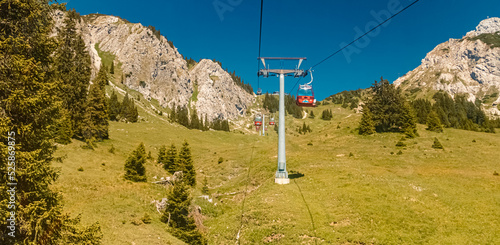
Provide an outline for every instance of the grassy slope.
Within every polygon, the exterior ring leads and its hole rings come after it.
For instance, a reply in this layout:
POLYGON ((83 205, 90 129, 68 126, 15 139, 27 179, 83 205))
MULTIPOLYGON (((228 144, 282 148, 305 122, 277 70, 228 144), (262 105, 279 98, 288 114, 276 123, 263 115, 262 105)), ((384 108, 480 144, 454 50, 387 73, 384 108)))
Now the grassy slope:
MULTIPOLYGON (((222 132, 201 132, 167 124, 140 110, 140 115, 147 117, 147 122, 131 124, 111 122, 110 127, 110 140, 101 143, 95 151, 81 149, 80 141, 59 148, 58 155, 68 155, 64 163, 55 163, 61 170, 61 175, 55 187, 62 192, 65 200, 65 209, 72 214, 83 213, 83 223, 100 222, 104 233, 104 244, 177 244, 177 240, 165 232, 166 226, 159 221, 159 214, 150 202, 165 196, 165 190, 151 183, 131 183, 123 180, 123 165, 128 154, 142 141, 155 158, 159 145, 175 143, 178 147, 185 139, 191 144, 199 184, 206 175, 212 192, 217 195, 215 206, 200 198, 193 199, 205 215, 204 226, 211 244, 235 244, 238 231, 242 245, 272 241, 284 244, 315 243, 356 244, 500 244, 500 212, 500 177, 492 175, 494 171, 500 172, 499 159, 500 135, 448 129, 442 134, 425 131, 423 125, 419 125, 420 138, 405 141, 408 146, 400 149, 394 146, 402 135, 396 134, 380 134, 364 137, 353 134, 360 116, 335 106, 324 106, 314 109, 317 116, 326 108, 332 108, 334 113, 333 121, 324 121, 319 118, 300 120, 287 117, 287 169, 294 174, 291 184, 282 186, 274 184, 274 174, 276 170, 277 138, 274 130, 269 130, 269 137, 222 132), (304 122, 311 125, 312 133, 300 136, 293 130, 304 122), (130 223, 142 217, 147 212, 153 219, 152 223, 136 226, 130 223), (431 149, 434 136, 446 147, 444 151, 431 149), (107 152, 112 143, 118 151, 114 154, 107 152), (218 158, 223 157, 225 162, 217 164, 218 158), (403 155, 391 155, 401 150, 403 155), (83 172, 76 171, 81 165, 83 172)), ((161 167, 150 161, 147 165, 148 181, 153 181, 153 176, 167 176, 161 167)), ((192 194, 199 197, 201 184, 192 194)))

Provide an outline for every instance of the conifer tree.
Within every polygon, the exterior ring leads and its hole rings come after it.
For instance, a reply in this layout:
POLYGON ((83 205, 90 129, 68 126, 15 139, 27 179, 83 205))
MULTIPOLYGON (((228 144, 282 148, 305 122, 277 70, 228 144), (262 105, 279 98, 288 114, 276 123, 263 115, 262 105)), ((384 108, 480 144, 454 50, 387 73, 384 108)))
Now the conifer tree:
POLYGON ((114 121, 118 121, 119 117, 120 117, 121 105, 119 101, 118 100, 117 96, 114 91, 113 92, 110 97, 108 104, 109 118, 109 120, 114 121))
POLYGON ((202 190, 202 194, 207 195, 211 194, 210 193, 210 191, 208 187, 208 181, 206 176, 205 175, 203 182, 203 186, 201 192, 202 190))
POLYGON ((82 134, 82 123, 85 115, 88 87, 91 75, 90 60, 90 56, 87 51, 85 44, 80 34, 76 32, 75 22, 80 21, 80 16, 73 10, 67 12, 67 15, 64 21, 65 26, 58 34, 58 38, 59 46, 55 53, 55 66, 56 76, 59 81, 59 95, 62 100, 63 106, 71 120, 71 131, 81 138, 82 134))
POLYGON ((315 117, 314 112, 315 111, 311 110, 309 116, 309 118, 314 119, 315 117))
POLYGON ((363 109, 363 114, 360 122, 359 133, 359 134, 364 135, 370 135, 375 133, 375 124, 373 120, 373 116, 371 112, 368 107, 364 106, 363 109))
POLYGON ((147 157, 145 147, 143 143, 140 143, 140 144, 137 149, 132 152, 126 161, 124 169, 126 170, 124 178, 135 182, 144 182, 147 180, 146 177, 146 170, 144 166, 147 157))
POLYGON ((181 171, 181 170, 178 164, 177 155, 177 150, 174 144, 173 145, 172 143, 170 147, 166 153, 165 158, 162 163, 165 170, 166 170, 170 173, 173 174, 177 171, 181 171))
POLYGON ((104 91, 102 89, 99 85, 98 79, 90 88, 88 99, 85 117, 84 122, 83 135, 85 139, 88 143, 94 140, 101 141, 109 138, 108 129, 109 124, 108 119, 108 109, 107 102, 104 91))
POLYGON ((193 217, 189 216, 189 208, 191 204, 192 198, 190 194, 189 188, 184 181, 178 181, 167 191, 167 203, 166 208, 161 218, 161 221, 168 224, 170 233, 181 240, 189 244, 207 244, 206 239, 202 235, 197 228, 193 217))
POLYGON ((162 145, 159 150, 158 152, 157 163, 161 164, 165 164, 166 162, 166 149, 165 145, 162 145))
POLYGON ((56 121, 56 137, 55 141, 60 144, 67 144, 71 143, 71 139, 74 134, 71 118, 68 111, 63 108, 61 108, 60 113, 61 117, 56 121))
POLYGON ((94 225, 83 231, 78 228, 78 219, 69 219, 63 212, 62 197, 51 189, 51 185, 58 178, 58 173, 51 165, 56 147, 53 143, 55 138, 56 121, 61 118, 62 101, 57 90, 58 84, 54 69, 55 40, 49 36, 53 28, 51 9, 58 5, 50 6, 47 1, 25 0, 27 1, 0 1, 0 55, 0 157, 3 161, 0 165, 0 199, 2 203, 0 207, 0 244, 66 244, 71 239, 73 243, 100 244, 100 229, 98 225, 94 225), (10 197, 8 183, 16 182, 15 220, 16 226, 14 237, 9 235, 8 221, 11 211, 6 202, 10 197), (7 173, 8 145, 15 148, 16 177, 11 179, 7 173))
POLYGON ((95 79, 94 78, 94 83, 98 85, 100 88, 100 89, 104 91, 105 90, 105 86, 108 85, 108 76, 106 68, 104 64, 102 63, 98 73, 95 79))
POLYGON ((416 117, 410 105, 405 101, 402 107, 401 122, 401 130, 407 137, 412 138, 416 137, 418 136, 416 123, 417 121, 416 117))
POLYGON ((440 120, 437 113, 433 110, 431 110, 431 111, 428 115, 426 120, 427 124, 427 128, 426 129, 431 131, 438 132, 443 132, 443 128, 440 120))
POLYGON ((114 61, 112 61, 111 64, 110 70, 110 74, 114 74, 114 61))
POLYGON ((184 178, 186 183, 191 186, 195 186, 196 184, 196 172, 194 168, 194 167, 190 150, 189 144, 185 141, 182 146, 179 153, 178 162, 179 170, 180 168, 183 172, 184 178))

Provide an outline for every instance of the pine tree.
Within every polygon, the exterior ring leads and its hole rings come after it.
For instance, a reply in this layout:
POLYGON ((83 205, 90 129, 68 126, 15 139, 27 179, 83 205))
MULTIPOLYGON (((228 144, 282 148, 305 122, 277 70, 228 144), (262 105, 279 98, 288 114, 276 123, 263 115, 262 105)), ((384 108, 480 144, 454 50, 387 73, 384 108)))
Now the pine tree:
POLYGON ((186 183, 191 186, 195 186, 196 184, 196 171, 195 171, 193 163, 189 145, 187 142, 184 142, 181 149, 180 150, 178 159, 178 163, 179 169, 183 170, 184 178, 186 183))
POLYGON ((165 164, 166 162, 166 149, 165 145, 162 145, 159 150, 158 152, 157 163, 161 164, 165 164))
POLYGON ((433 142, 432 148, 439 149, 444 149, 443 145, 439 142, 439 141, 435 136, 434 140, 434 144, 433 142))
POLYGON ((375 124, 373 120, 373 116, 371 112, 367 106, 363 107, 363 114, 360 123, 359 130, 359 134, 364 135, 370 135, 374 133, 375 133, 375 124))
POLYGON ((201 192, 202 190, 202 194, 207 195, 211 194, 210 193, 210 191, 208 187, 208 181, 206 176, 205 175, 203 182, 203 186, 201 192))
POLYGON ((60 144, 67 144, 71 143, 71 139, 73 135, 74 134, 73 129, 71 118, 68 111, 62 108, 60 112, 61 116, 56 122, 56 137, 55 141, 60 144))
POLYGON ((90 142, 94 140, 101 141, 109 138, 108 129, 109 124, 108 119, 108 109, 107 102, 104 91, 102 89, 99 85, 99 81, 95 81, 95 82, 90 88, 88 99, 85 117, 84 122, 83 135, 86 141, 90 142))
POLYGON ((54 159, 53 155, 56 148, 54 144, 56 123, 61 117, 62 100, 59 95, 57 79, 55 75, 54 65, 56 42, 49 36, 53 28, 51 9, 58 5, 49 6, 48 1, 24 0, 26 1, 1 1, 0 6, 0 33, 0 159, 2 159, 0 181, 0 223, 1 227, 0 244, 64 244, 71 239, 73 243, 100 244, 100 229, 98 225, 90 227, 84 231, 80 230, 78 219, 69 219, 63 212, 62 197, 51 189, 51 185, 58 178, 58 172, 50 165, 54 159), (15 237, 9 236, 8 220, 11 212, 6 202, 10 197, 8 183, 16 182, 15 237), (14 142, 15 153, 16 173, 15 179, 7 174, 8 142, 14 142))
POLYGON ((135 182, 144 182, 147 180, 146 177, 146 170, 144 166, 147 157, 145 147, 143 143, 140 143, 140 144, 137 149, 132 152, 126 161, 124 168, 126 172, 124 178, 135 182))
POLYGON ((65 25, 63 29, 58 33, 58 38, 59 46, 55 53, 56 60, 55 64, 56 76, 59 81, 60 94, 63 104, 63 108, 68 111, 68 115, 71 121, 71 131, 75 133, 78 137, 82 137, 82 123, 85 115, 88 87, 91 75, 91 69, 90 67, 91 61, 84 42, 80 34, 76 32, 75 22, 80 20, 80 16, 73 10, 67 12, 67 16, 64 21, 65 25))
POLYGON ((114 61, 112 61, 111 64, 110 70, 110 74, 114 74, 114 61))
POLYGON ((314 112, 315 111, 311 110, 309 116, 309 118, 314 119, 315 117, 314 112))
POLYGON ((405 101, 402 108, 401 119, 401 130, 407 137, 412 138, 416 137, 418 136, 416 123, 417 121, 416 117, 410 105, 405 101))
POLYGON ((431 110, 431 111, 428 115, 426 120, 427 124, 427 128, 426 129, 431 131, 438 132, 443 132, 443 128, 440 120, 437 113, 433 110, 431 110))
POLYGON ((197 228, 193 217, 189 216, 189 209, 192 199, 190 195, 189 188, 184 181, 178 181, 167 191, 167 203, 166 208, 161 218, 161 221, 168 224, 170 228, 170 233, 188 244, 207 244, 206 239, 202 235, 197 228))
POLYGON ((94 83, 98 85, 103 91, 105 90, 105 86, 108 85, 108 80, 109 80, 107 72, 107 70, 104 64, 102 63, 99 71, 95 79, 94 78, 94 83))
POLYGON ((114 121, 118 121, 118 120, 120 116, 121 105, 119 101, 118 100, 117 96, 114 91, 113 92, 110 97, 108 104, 109 120, 114 121))
POLYGON ((165 158, 162 163, 165 170, 166 170, 170 173, 173 174, 177 171, 181 171, 181 170, 178 164, 177 154, 177 150, 174 144, 171 144, 171 145, 167 152, 166 153, 165 158))

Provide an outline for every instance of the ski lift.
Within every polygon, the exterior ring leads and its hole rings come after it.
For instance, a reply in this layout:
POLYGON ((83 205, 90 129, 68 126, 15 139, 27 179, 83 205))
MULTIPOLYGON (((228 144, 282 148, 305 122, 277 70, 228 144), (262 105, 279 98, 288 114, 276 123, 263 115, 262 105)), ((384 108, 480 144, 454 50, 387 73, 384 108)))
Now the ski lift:
POLYGON ((269 125, 275 125, 275 121, 274 117, 271 117, 270 122, 269 120, 269 125))
POLYGON ((314 97, 314 92, 311 84, 313 81, 312 69, 310 72, 311 76, 311 80, 308 84, 299 85, 299 88, 297 92, 296 103, 298 106, 305 107, 315 107, 316 105, 316 100, 314 97))
POLYGON ((260 88, 259 87, 256 93, 256 95, 262 95, 262 89, 260 88))
POLYGON ((256 126, 261 126, 262 124, 262 116, 258 115, 256 117, 255 115, 254 124, 256 126))

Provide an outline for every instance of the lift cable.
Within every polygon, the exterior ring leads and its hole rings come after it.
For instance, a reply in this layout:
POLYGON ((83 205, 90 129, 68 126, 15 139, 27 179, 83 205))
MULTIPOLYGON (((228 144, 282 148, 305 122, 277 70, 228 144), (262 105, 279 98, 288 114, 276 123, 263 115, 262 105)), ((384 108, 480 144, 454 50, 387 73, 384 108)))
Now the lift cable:
MULTIPOLYGON (((259 46, 258 57, 262 56, 261 55, 261 48, 262 32, 263 8, 263 4, 264 0, 261 0, 260 15, 260 22, 259 39, 259 46)), ((257 75, 258 79, 258 85, 257 89, 260 89, 260 77, 261 76, 257 75)), ((258 65, 258 72, 260 69, 260 62, 259 60, 257 61, 258 65)))
MULTIPOLYGON (((313 68, 319 65, 342 51, 356 42, 362 38, 378 28, 387 22, 406 10, 421 0, 416 0, 398 12, 376 26, 351 42, 338 50, 319 62, 311 67, 312 68, 313 68)), ((290 91, 289 94, 291 94, 291 93, 296 86, 298 84, 302 77, 296 82, 296 83, 290 91)))

